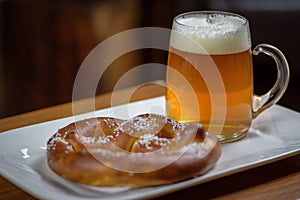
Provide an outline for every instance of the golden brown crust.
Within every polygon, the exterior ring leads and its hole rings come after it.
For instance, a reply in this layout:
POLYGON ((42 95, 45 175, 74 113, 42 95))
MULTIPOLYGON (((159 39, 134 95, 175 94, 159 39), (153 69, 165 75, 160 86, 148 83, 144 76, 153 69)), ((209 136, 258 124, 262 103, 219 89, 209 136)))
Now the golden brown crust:
POLYGON ((215 137, 203 130, 202 126, 197 123, 183 124, 156 114, 144 114, 135 117, 128 121, 112 118, 102 117, 83 120, 69 125, 61 129, 49 139, 47 146, 47 158, 49 167, 57 174, 69 180, 84 184, 99 186, 112 186, 123 185, 137 187, 150 186, 177 182, 203 174, 212 168, 220 157, 221 151, 220 145, 215 137))

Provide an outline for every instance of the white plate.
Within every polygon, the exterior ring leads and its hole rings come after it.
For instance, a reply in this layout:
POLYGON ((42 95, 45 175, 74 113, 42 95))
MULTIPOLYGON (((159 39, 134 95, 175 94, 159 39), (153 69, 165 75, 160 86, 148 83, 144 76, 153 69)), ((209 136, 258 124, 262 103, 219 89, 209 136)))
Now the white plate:
POLYGON ((0 134, 0 174, 7 179, 19 187, 37 198, 46 199, 63 199, 67 200, 86 199, 135 199, 156 197, 212 180, 252 168, 300 153, 300 113, 288 109, 277 105, 272 107, 260 115, 254 122, 249 134, 242 140, 232 143, 222 145, 222 155, 215 168, 209 172, 202 176, 174 184, 155 187, 150 187, 135 189, 120 187, 107 187, 95 188, 87 187, 72 183, 61 178, 53 174, 49 169, 46 162, 45 147, 47 140, 55 133, 57 129, 77 120, 95 116, 110 116, 124 118, 132 117, 135 115, 148 112, 164 114, 164 96, 132 103, 101 110, 94 112, 47 122, 12 130, 4 132, 0 134))

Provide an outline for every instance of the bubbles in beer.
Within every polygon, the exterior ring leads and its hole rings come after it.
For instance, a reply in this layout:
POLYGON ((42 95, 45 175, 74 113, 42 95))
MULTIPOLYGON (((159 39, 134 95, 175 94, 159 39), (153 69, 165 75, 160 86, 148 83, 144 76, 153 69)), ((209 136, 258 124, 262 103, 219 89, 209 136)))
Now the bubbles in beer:
POLYGON ((178 33, 172 33, 171 44, 174 48, 190 52, 206 54, 219 54, 234 53, 244 51, 251 47, 251 43, 248 23, 245 19, 237 15, 222 14, 202 13, 191 13, 188 15, 180 16, 175 19, 175 23, 173 25, 173 29, 178 33))
POLYGON ((204 15, 204 14, 195 14, 189 17, 182 17, 177 19, 177 22, 183 25, 195 27, 199 27, 216 28, 227 28, 239 26, 247 22, 242 18, 241 18, 234 16, 230 16, 219 14, 204 15))

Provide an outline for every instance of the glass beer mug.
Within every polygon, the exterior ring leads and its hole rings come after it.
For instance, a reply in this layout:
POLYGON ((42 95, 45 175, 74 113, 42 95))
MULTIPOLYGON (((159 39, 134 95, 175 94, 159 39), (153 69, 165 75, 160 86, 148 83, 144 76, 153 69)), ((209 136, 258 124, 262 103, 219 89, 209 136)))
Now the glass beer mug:
POLYGON ((251 126, 252 120, 256 117, 263 111, 274 104, 281 98, 287 87, 289 79, 289 71, 288 64, 283 54, 276 48, 270 45, 264 44, 259 44, 251 51, 251 41, 249 23, 247 19, 239 15, 231 13, 214 11, 198 11, 181 14, 174 18, 170 42, 166 82, 167 86, 166 97, 166 111, 168 117, 182 122, 199 121, 210 132, 216 135, 220 142, 225 142, 234 141, 245 136, 251 126), (272 89, 264 95, 260 96, 253 94, 253 73, 252 54, 257 55, 263 53, 273 58, 277 66, 278 73, 276 82, 272 89))

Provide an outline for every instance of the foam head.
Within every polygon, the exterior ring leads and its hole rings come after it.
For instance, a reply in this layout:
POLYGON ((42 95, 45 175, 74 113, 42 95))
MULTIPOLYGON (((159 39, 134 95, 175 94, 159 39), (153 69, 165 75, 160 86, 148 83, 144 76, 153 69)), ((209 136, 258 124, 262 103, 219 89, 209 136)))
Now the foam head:
POLYGON ((248 21, 244 18, 238 15, 229 13, 197 12, 193 12, 181 15, 180 15, 174 19, 173 28, 170 42, 173 47, 177 49, 194 53, 209 54, 226 54, 239 52, 247 50, 251 47, 251 43, 249 27, 248 21))

